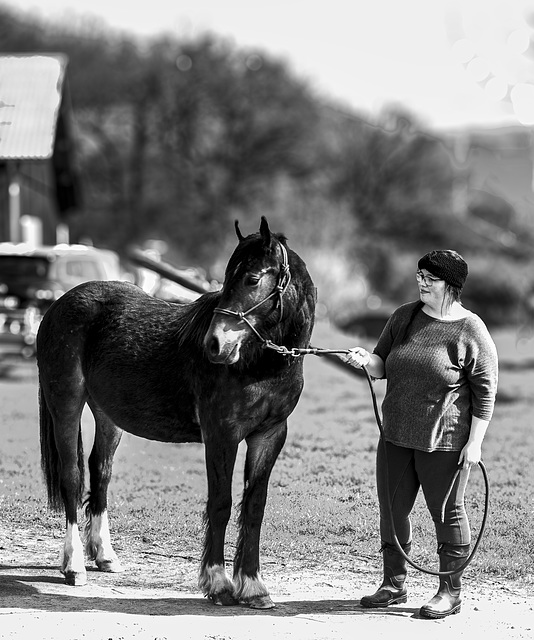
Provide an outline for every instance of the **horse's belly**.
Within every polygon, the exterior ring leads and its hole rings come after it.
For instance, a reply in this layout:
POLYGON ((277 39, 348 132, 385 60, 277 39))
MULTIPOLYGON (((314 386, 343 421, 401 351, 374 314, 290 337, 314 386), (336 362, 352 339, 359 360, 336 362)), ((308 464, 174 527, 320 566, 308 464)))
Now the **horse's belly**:
POLYGON ((149 425, 137 421, 134 423, 129 423, 120 428, 132 434, 147 439, 170 443, 198 443, 202 442, 200 427, 194 424, 173 423, 152 421, 149 425))
POLYGON ((202 441, 201 432, 196 416, 194 405, 190 397, 169 397, 152 393, 144 393, 143 390, 119 393, 119 390, 108 387, 97 392, 93 389, 91 393, 91 397, 95 403, 119 428, 132 434, 143 438, 165 442, 181 443, 202 441))

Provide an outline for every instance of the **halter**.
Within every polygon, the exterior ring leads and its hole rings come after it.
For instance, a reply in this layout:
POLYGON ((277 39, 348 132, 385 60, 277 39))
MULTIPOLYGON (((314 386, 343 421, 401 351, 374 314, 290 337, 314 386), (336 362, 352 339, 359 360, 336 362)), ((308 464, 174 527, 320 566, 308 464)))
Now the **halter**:
POLYGON ((279 296, 278 302, 280 309, 280 316, 278 322, 281 322, 283 315, 283 295, 289 286, 291 279, 291 275, 288 260, 287 250, 283 244, 279 243, 282 254, 282 259, 277 284, 271 293, 261 301, 245 311, 235 311, 219 307, 216 307, 213 312, 216 313, 236 317, 246 323, 262 343, 262 347, 278 350, 279 347, 261 335, 246 316, 275 296, 279 296))

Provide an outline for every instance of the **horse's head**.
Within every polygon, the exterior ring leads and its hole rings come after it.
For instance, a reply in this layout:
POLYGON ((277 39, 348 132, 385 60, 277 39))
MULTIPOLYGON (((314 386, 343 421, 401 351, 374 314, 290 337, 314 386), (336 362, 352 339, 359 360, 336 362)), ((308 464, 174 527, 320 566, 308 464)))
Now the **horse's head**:
POLYGON ((291 279, 288 260, 288 251, 285 245, 285 237, 271 233, 266 219, 262 217, 259 233, 245 237, 241 234, 237 221, 235 225, 239 243, 228 263, 220 299, 204 340, 205 349, 210 362, 230 365, 235 364, 243 357, 243 350, 252 340, 256 346, 260 346, 268 339, 269 330, 282 321, 284 313, 284 298, 291 279))

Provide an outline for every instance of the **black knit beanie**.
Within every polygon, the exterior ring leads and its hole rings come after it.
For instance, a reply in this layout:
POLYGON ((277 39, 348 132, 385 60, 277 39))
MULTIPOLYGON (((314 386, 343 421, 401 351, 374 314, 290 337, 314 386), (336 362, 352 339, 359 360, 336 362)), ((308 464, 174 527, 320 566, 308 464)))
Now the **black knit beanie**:
POLYGON ((462 289, 468 274, 468 266, 464 259, 457 253, 451 250, 436 250, 428 253, 419 260, 418 265, 418 269, 425 269, 436 277, 444 280, 450 285, 462 289))

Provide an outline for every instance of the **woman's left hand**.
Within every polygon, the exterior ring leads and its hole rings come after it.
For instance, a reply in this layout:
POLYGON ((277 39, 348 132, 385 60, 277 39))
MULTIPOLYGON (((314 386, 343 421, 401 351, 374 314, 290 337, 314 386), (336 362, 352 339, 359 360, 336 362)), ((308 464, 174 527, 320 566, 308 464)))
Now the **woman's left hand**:
POLYGON ((482 442, 487 429, 489 425, 489 421, 480 418, 476 416, 472 416, 470 433, 467 443, 461 451, 458 462, 464 468, 469 468, 480 463, 482 455, 481 451, 482 447, 482 442))
POLYGON ((469 469, 473 466, 479 464, 481 459, 481 446, 475 442, 468 442, 464 447, 460 453, 458 464, 465 469, 469 469))

